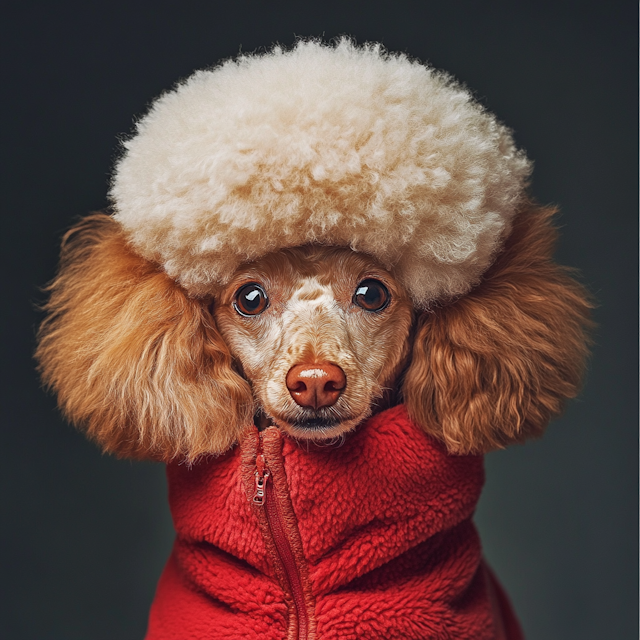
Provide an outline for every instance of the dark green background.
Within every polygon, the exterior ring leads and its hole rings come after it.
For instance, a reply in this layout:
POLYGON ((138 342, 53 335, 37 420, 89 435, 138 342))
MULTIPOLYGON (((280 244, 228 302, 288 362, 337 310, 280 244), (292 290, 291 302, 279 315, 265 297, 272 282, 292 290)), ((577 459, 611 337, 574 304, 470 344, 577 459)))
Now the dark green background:
POLYGON ((202 2, 23 2, 7 3, 3 12, 2 185, 3 339, 2 458, 0 637, 10 639, 110 640, 142 638, 154 586, 173 541, 162 467, 107 458, 58 417, 53 399, 40 391, 31 358, 39 287, 53 275, 60 235, 75 217, 103 206, 117 137, 130 129, 134 114, 141 114, 152 98, 197 67, 277 41, 289 45, 296 35, 353 35, 360 41, 375 40, 446 69, 468 85, 486 105, 515 130, 516 140, 535 161, 533 193, 541 202, 561 204, 559 260, 577 268, 598 301, 596 344, 584 393, 538 442, 487 456, 488 481, 477 517, 488 557, 511 595, 530 640, 637 639, 637 334, 636 330, 637 162, 637 5, 633 2, 503 2, 441 1, 284 3, 266 1, 202 2))

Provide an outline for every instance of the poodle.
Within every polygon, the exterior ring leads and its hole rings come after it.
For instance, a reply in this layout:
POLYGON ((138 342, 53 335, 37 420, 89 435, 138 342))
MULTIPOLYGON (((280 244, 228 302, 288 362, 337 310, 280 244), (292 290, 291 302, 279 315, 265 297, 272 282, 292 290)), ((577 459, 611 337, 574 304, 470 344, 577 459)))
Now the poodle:
POLYGON ((569 271, 553 262, 555 210, 535 204, 525 193, 531 166, 506 129, 449 76, 376 45, 359 47, 344 39, 333 46, 302 40, 291 50, 244 57, 196 74, 157 100, 141 121, 116 167, 111 193, 114 212, 86 217, 64 236, 60 271, 52 283, 36 354, 45 383, 56 391, 62 411, 107 452, 168 462, 171 504, 178 538, 152 608, 148 638, 376 638, 519 638, 520 632, 507 598, 483 561, 471 519, 482 483, 481 454, 541 435, 548 422, 578 390, 588 346, 589 300, 569 271), (334 486, 319 490, 325 478, 334 478, 334 486))

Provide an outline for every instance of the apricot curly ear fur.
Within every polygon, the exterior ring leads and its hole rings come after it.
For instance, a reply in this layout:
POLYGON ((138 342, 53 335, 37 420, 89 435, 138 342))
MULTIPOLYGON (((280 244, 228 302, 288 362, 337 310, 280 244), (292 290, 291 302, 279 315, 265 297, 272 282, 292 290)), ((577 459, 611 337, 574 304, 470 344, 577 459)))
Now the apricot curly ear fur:
POLYGON ((123 456, 168 460, 178 458, 192 460, 201 454, 224 452, 235 442, 241 428, 251 420, 253 408, 251 391, 246 381, 233 371, 231 356, 202 300, 193 299, 153 264, 135 254, 128 248, 119 224, 107 215, 96 214, 84 219, 64 237, 59 274, 49 286, 50 298, 44 308, 49 313, 39 330, 39 344, 36 354, 44 382, 57 393, 60 407, 70 420, 80 426, 107 451, 123 456))
POLYGON ((476 289, 451 304, 423 314, 418 321, 411 363, 404 378, 402 391, 410 416, 431 434, 444 442, 452 453, 481 453, 541 434, 551 418, 561 412, 563 401, 576 395, 579 389, 589 343, 588 332, 591 327, 589 312, 592 306, 584 289, 570 275, 570 271, 551 260, 557 233, 550 220, 556 210, 528 205, 519 214, 503 251, 476 289))

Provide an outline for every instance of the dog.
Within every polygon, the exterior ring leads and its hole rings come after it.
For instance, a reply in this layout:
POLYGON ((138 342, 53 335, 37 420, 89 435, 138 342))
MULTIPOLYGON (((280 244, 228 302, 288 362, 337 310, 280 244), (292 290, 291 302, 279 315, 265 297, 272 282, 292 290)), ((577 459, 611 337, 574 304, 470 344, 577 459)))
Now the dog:
POLYGON ((118 166, 112 190, 116 214, 97 213, 81 221, 64 237, 60 271, 52 283, 36 354, 45 383, 56 391, 63 412, 109 453, 169 462, 172 508, 179 538, 152 610, 149 638, 180 637, 194 620, 190 637, 219 637, 197 626, 202 619, 236 637, 282 637, 521 637, 505 596, 483 563, 471 518, 482 482, 480 455, 538 435, 579 388, 588 347, 589 299, 570 271, 553 262, 554 210, 537 205, 523 194, 530 167, 506 130, 449 79, 406 59, 344 41, 331 48, 312 41, 198 74, 154 105, 118 166), (362 489, 384 464, 371 451, 387 451, 388 475, 379 480, 386 503, 369 513, 353 499, 339 501, 338 515, 314 496, 302 501, 304 477, 351 477, 362 489), (401 597, 380 614, 382 566, 393 572, 401 597), (357 611, 361 589, 373 589, 371 627, 357 611), (367 564, 353 568, 345 546, 373 550, 367 564), (227 586, 258 580, 249 591, 268 595, 237 599, 227 586), (453 591, 425 598, 446 574, 453 591), (343 558, 329 573, 336 582, 329 588, 319 566, 343 558), (219 495, 222 522, 208 520, 219 495), (421 588, 407 586, 419 565, 421 588), (234 579, 202 578, 223 575, 233 565, 234 579), (349 605, 326 604, 337 593, 349 605), (403 504, 397 522, 387 514, 403 504), (419 509, 420 494, 431 509, 419 509), (338 85, 337 97, 322 101, 338 85))

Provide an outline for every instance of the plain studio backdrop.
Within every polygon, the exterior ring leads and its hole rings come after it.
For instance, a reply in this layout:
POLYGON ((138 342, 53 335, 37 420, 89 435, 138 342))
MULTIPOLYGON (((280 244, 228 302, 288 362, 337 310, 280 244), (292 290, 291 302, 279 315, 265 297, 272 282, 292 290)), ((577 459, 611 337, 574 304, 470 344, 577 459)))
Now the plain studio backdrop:
POLYGON ((104 207, 117 138, 127 133, 151 99, 197 68, 278 42, 290 46, 297 36, 354 36, 359 42, 378 41, 453 73, 514 131, 516 140, 535 162, 532 190, 539 202, 561 205, 558 261, 576 267, 597 301, 595 346, 583 392, 550 427, 544 439, 487 456, 487 485, 476 516, 487 557, 510 593, 529 640, 637 639, 637 415, 636 411, 637 65, 636 42, 637 6, 634 2, 507 1, 281 2, 262 0, 155 2, 35 2, 21 0, 3 11, 2 189, 3 329, 1 554, 0 637, 15 640, 123 640, 143 638, 150 601, 173 539, 162 464, 124 462, 104 455, 59 417, 53 398, 41 390, 32 359, 40 287, 53 277, 61 233, 79 216, 104 207))

